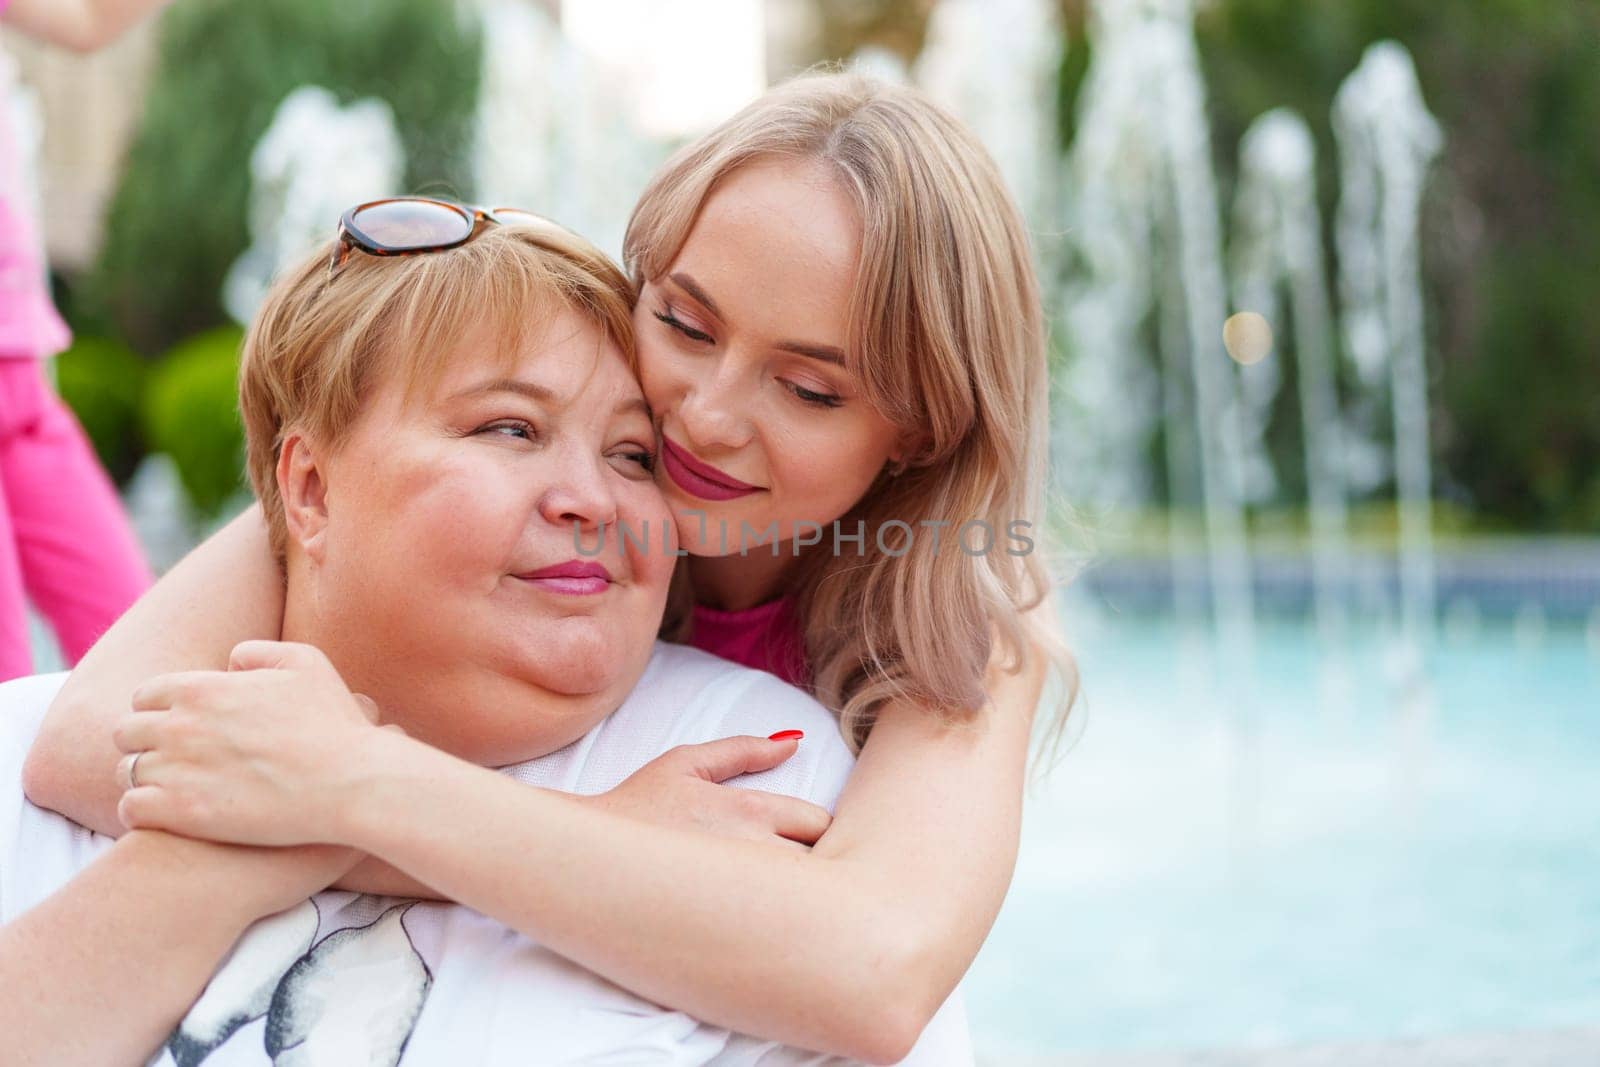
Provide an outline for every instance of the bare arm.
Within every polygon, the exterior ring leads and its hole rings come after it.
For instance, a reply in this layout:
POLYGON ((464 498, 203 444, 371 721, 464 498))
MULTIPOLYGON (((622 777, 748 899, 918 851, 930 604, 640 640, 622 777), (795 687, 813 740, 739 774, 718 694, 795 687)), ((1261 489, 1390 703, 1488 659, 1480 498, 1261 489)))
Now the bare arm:
POLYGON ((231 649, 242 640, 279 637, 285 595, 281 576, 271 556, 266 527, 258 507, 250 508, 185 557, 108 630, 81 661, 53 701, 23 768, 23 788, 32 803, 54 810, 99 833, 117 838, 125 831, 115 811, 122 792, 113 772, 120 755, 112 741, 112 726, 127 711, 133 688, 153 674, 191 668, 226 669, 231 649))
POLYGON ((142 1063, 161 1045, 246 927, 255 920, 307 897, 348 864, 346 851, 332 848, 273 850, 215 845, 148 831, 130 833, 57 892, 0 929, 0 1033, 6 1034, 7 1064, 142 1063))
POLYGON ((4 14, 5 21, 24 33, 39 40, 82 53, 92 52, 109 45, 141 19, 162 7, 171 0, 14 0, 4 14))
MULTIPOLYGON (((991 686, 993 705, 974 729, 945 728, 915 707, 891 707, 882 714, 837 806, 834 822, 809 854, 776 842, 733 841, 643 824, 551 793, 517 785, 517 848, 485 834, 461 837, 459 811, 428 793, 429 818, 455 818, 437 856, 408 855, 408 873, 465 902, 518 885, 517 898, 495 915, 630 990, 735 1029, 866 1059, 893 1060, 903 1053, 970 964, 995 917, 1014 866, 1028 735, 1040 677, 996 674, 991 686), (471 840, 478 851, 457 868, 448 847, 471 840), (435 862, 450 880, 430 881, 435 862)), ((91 652, 52 707, 24 773, 30 798, 104 832, 120 833, 112 725, 127 712, 133 687, 151 675, 183 668, 224 668, 234 642, 279 634, 283 596, 259 514, 254 508, 173 569, 91 652)))
MULTIPOLYGON (((261 671, 174 674, 144 684, 115 734, 125 752, 157 751, 162 778, 125 793, 120 811, 132 825, 159 827, 195 837, 272 844, 324 839, 365 851, 640 994, 717 1024, 800 1045, 887 1063, 901 1058, 972 960, 999 906, 1014 860, 1027 715, 1004 721, 996 711, 969 728, 944 727, 908 709, 879 724, 880 735, 849 786, 857 825, 841 840, 825 834, 812 852, 765 838, 733 840, 616 814, 607 804, 529 787, 373 725, 322 655, 307 646, 260 644, 261 671)), ((713 743, 767 753, 796 744, 753 737, 713 743)))
POLYGON ((904 1056, 974 959, 1004 898, 1016 857, 1029 713, 1014 707, 992 713, 976 731, 940 727, 914 708, 892 712, 877 724, 828 831, 811 852, 617 820, 567 797, 529 789, 499 775, 455 761, 411 762, 386 752, 387 775, 373 785, 370 805, 354 805, 348 843, 379 856, 463 903, 494 916, 624 987, 718 1025, 873 1062, 895 1062, 904 1056), (515 868, 506 857, 531 859, 515 868))

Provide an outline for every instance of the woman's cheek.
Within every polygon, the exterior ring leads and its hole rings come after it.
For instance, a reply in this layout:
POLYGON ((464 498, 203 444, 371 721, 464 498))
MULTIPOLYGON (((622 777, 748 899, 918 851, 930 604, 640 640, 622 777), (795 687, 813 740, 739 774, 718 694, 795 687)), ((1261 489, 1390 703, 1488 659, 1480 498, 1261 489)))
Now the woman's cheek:
POLYGON ((674 358, 670 350, 641 338, 637 347, 640 386, 647 401, 658 418, 673 404, 682 390, 677 383, 678 377, 673 370, 674 358))
POLYGON ((631 487, 627 506, 619 510, 619 525, 629 531, 622 540, 632 571, 642 582, 663 587, 669 582, 679 541, 675 517, 660 492, 652 482, 638 482, 631 487))

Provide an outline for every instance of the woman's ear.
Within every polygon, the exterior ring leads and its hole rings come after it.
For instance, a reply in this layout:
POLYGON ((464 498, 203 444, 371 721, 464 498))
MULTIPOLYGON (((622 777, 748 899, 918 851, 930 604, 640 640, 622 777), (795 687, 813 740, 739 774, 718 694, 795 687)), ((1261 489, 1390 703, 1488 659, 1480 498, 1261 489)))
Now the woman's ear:
POLYGON ((287 435, 280 447, 276 475, 289 540, 315 562, 322 562, 327 521, 326 486, 322 459, 312 441, 301 433, 295 432, 287 435))

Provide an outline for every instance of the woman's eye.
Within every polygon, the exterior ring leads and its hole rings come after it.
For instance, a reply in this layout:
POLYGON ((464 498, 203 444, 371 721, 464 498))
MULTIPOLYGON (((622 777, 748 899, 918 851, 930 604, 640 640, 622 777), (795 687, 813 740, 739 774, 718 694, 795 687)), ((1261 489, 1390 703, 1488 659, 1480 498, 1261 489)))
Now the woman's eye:
POLYGON ((789 388, 794 395, 803 402, 815 406, 829 408, 836 408, 842 405, 843 399, 836 395, 814 391, 798 385, 790 383, 789 388))
POLYGON ((494 423, 483 427, 477 432, 481 434, 488 434, 532 441, 536 435, 534 428, 526 422, 514 421, 494 423))
POLYGON ((613 456, 636 466, 646 473, 653 473, 655 465, 655 455, 650 451, 632 448, 626 448, 613 453, 613 456))
POLYGON ((658 320, 690 339, 702 343, 711 343, 713 339, 710 335, 685 323, 676 317, 670 305, 652 313, 658 320))

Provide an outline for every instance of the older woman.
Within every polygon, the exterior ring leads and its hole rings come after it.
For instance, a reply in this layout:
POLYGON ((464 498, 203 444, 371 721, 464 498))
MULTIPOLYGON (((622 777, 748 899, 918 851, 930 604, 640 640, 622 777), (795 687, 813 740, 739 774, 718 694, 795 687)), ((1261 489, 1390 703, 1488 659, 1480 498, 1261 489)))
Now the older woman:
MULTIPOLYGON (((216 793, 186 772, 204 764, 210 723, 252 724, 228 713, 231 693, 265 687, 325 694, 306 730, 273 733, 279 747, 315 736, 322 747, 300 752, 355 792, 318 796, 317 819, 343 809, 342 798, 381 788, 391 765, 426 766, 436 778, 428 804, 448 815, 406 827, 393 794, 373 826, 402 840, 447 826, 488 846, 515 840, 508 817, 528 783, 581 794, 608 790, 668 746, 791 726, 812 735, 796 758, 796 739, 744 739, 751 770, 782 763, 765 784, 831 805, 852 763, 827 711, 772 676, 654 642, 676 557, 667 547, 599 534, 608 528, 673 528, 651 474, 656 438, 633 372, 629 286, 614 266, 582 241, 546 225, 498 225, 436 202, 388 201, 350 213, 333 268, 325 251, 279 282, 248 336, 240 377, 251 470, 286 578, 285 642, 241 648, 230 671, 173 676, 142 690, 125 772, 130 799, 211 795, 210 809, 245 808, 273 787, 269 775, 236 774, 216 793), (373 696, 395 730, 377 730, 351 689, 373 696), (461 807, 462 791, 494 797, 509 803, 461 807), (574 531, 603 547, 578 557, 574 531)), ((139 830, 112 844, 20 800, 20 752, 54 687, 32 680, 10 688, 0 849, 0 981, 29 995, 5 998, 7 1040, 25 1062, 108 1062, 146 1057, 167 1037, 161 1063, 586 1061, 660 1055, 674 1062, 808 1058, 653 1005, 573 965, 515 929, 522 897, 469 870, 453 895, 472 907, 322 891, 362 858, 350 847, 228 848, 139 830), (249 929, 197 1002, 194 997, 237 936, 249 929)), ((585 806, 582 832, 619 834, 648 849, 663 832, 585 806)), ((279 805, 263 822, 292 825, 301 813, 279 805)))

